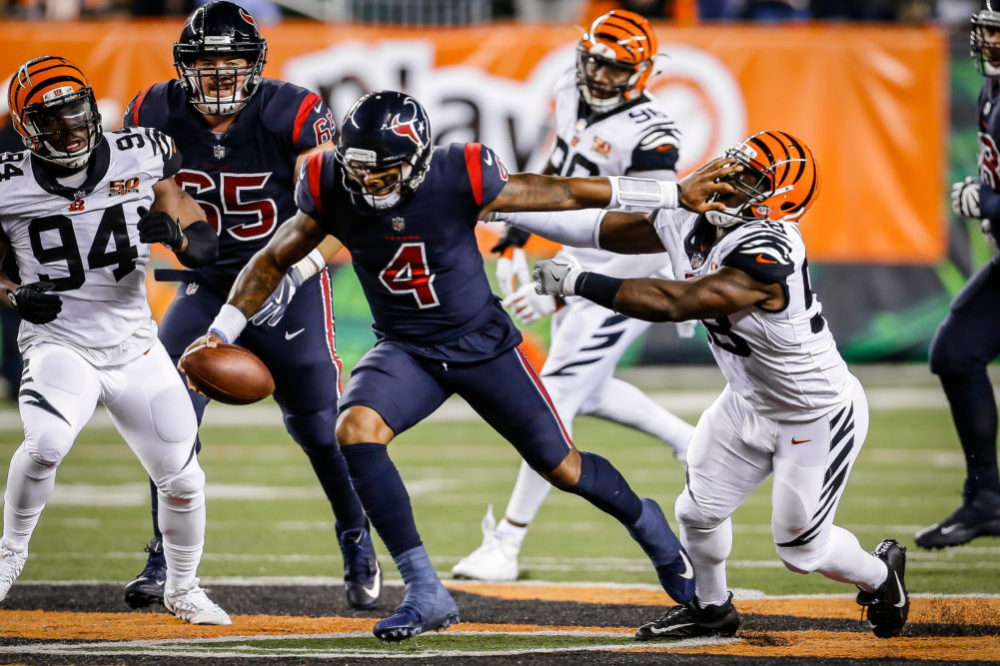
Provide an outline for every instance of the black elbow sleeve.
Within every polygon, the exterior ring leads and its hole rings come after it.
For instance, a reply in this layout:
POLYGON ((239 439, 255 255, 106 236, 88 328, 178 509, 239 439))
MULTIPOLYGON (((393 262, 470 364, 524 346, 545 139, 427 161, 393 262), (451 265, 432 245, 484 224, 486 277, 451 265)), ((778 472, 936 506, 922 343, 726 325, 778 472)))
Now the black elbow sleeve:
POLYGON ((183 232, 187 238, 187 249, 175 254, 183 265, 189 268, 197 268, 214 264, 218 257, 218 236, 213 228, 205 221, 198 221, 185 228, 183 232))

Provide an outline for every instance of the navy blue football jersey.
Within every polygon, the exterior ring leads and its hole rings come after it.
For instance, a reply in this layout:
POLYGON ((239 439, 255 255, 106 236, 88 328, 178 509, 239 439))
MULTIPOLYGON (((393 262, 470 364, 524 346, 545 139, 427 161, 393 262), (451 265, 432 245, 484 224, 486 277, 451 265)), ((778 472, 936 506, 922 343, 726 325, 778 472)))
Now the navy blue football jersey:
POLYGON ((129 104, 124 117, 124 125, 152 127, 163 131, 174 139, 183 157, 182 169, 175 175, 176 182, 201 204, 207 220, 219 234, 219 259, 214 266, 199 269, 201 283, 222 294, 227 293, 237 274, 253 254, 265 245, 279 225, 295 215, 294 190, 294 166, 299 153, 330 140, 334 130, 334 121, 325 103, 315 94, 296 85, 273 79, 264 79, 254 97, 240 112, 236 120, 227 131, 219 135, 210 130, 201 114, 189 102, 177 79, 158 83, 138 93, 129 104))
POLYGON ((483 360, 516 346, 522 338, 490 288, 474 232, 481 209, 495 198, 507 182, 507 171, 492 151, 477 143, 437 147, 432 154, 427 175, 411 196, 389 210, 377 210, 355 202, 343 183, 344 173, 332 152, 315 153, 304 163, 296 194, 298 206, 327 232, 340 240, 348 250, 372 311, 375 330, 378 336, 405 344, 408 350, 421 356, 457 362, 483 360))
POLYGON ((982 183, 996 191, 1000 192, 1000 151, 998 151, 998 142, 1000 142, 1000 85, 995 78, 987 78, 982 87, 977 101, 978 115, 978 152, 977 159, 982 183))

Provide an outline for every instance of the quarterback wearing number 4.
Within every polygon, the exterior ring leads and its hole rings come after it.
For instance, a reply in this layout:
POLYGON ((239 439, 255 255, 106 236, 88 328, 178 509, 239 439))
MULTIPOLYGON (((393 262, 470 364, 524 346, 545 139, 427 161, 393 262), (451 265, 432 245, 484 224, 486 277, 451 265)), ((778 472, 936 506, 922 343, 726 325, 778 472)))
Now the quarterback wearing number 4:
POLYGON ((356 365, 343 398, 337 433, 357 491, 367 513, 396 563, 406 586, 405 600, 395 613, 375 624, 374 635, 385 640, 399 640, 458 621, 458 608, 441 583, 417 532, 406 489, 388 454, 387 443, 437 409, 450 394, 458 394, 515 447, 529 464, 558 488, 580 495, 621 522, 652 560, 662 586, 677 602, 690 600, 694 572, 655 500, 641 500, 607 459, 574 448, 535 372, 517 347, 521 336, 489 287, 474 233, 478 217, 492 210, 554 210, 639 204, 651 208, 683 204, 697 208, 712 193, 731 189, 714 181, 732 171, 721 159, 684 184, 683 194, 676 183, 626 178, 558 178, 527 174, 510 175, 489 148, 475 143, 432 148, 427 114, 415 99, 393 90, 366 94, 347 112, 335 150, 309 156, 295 192, 299 211, 246 266, 207 335, 193 344, 233 341, 287 269, 330 233, 346 245, 372 311, 378 342, 356 365))
MULTIPOLYGON (((268 47, 251 15, 234 3, 221 0, 201 6, 189 16, 174 47, 174 62, 180 78, 156 84, 140 92, 128 107, 123 124, 155 127, 175 137, 184 160, 175 180, 200 203, 219 238, 219 259, 214 265, 179 275, 181 285, 163 320, 160 336, 172 358, 178 359, 186 346, 204 331, 223 302, 239 270, 295 212, 294 185, 296 162, 309 152, 329 146, 335 125, 325 103, 314 93, 286 82, 261 77, 268 47)), ((362 507, 351 485, 347 467, 335 437, 341 366, 336 351, 330 277, 325 263, 341 246, 330 239, 289 269, 275 291, 256 314, 238 342, 263 359, 275 381, 275 396, 289 433, 307 455, 335 515, 335 531, 344 561, 345 592, 349 606, 361 610, 376 606, 381 590, 381 574, 362 507)), ((154 507, 154 531, 146 567, 125 589, 125 601, 135 608, 160 601, 163 574, 160 531, 156 523, 154 507)), ((208 399, 193 392, 191 397, 200 422, 208 399)))
POLYGON ((819 180, 813 155, 803 143, 783 132, 760 132, 725 154, 742 168, 727 179, 735 190, 718 198, 723 207, 701 214, 661 211, 654 215, 612 212, 601 218, 588 213, 518 216, 512 222, 569 245, 598 246, 624 254, 666 250, 677 273, 690 279, 681 281, 646 278, 624 280, 586 271, 563 256, 537 263, 534 273, 542 292, 581 296, 629 316, 655 321, 701 320, 708 331, 711 349, 729 384, 699 420, 688 451, 686 484, 675 505, 682 541, 691 556, 696 576, 696 599, 670 609, 663 617, 640 627, 636 638, 647 640, 735 634, 740 621, 726 585, 725 563, 732 546, 731 514, 772 473, 772 530, 778 556, 788 569, 799 573, 818 572, 834 580, 857 584, 857 602, 866 607, 874 634, 882 638, 898 635, 906 621, 909 603, 904 584, 905 550, 893 539, 882 540, 872 555, 864 551, 853 534, 833 523, 836 509, 868 430, 868 409, 864 390, 841 357, 810 285, 805 247, 797 224, 819 194, 819 180))
POLYGON ((139 128, 104 134, 93 91, 80 70, 62 57, 42 56, 20 66, 9 84, 11 118, 28 151, 0 156, 0 222, 3 232, 0 255, 12 248, 23 283, 19 286, 0 274, 0 303, 16 309, 23 319, 18 338, 25 366, 18 400, 25 438, 11 459, 5 494, 3 539, 0 543, 0 601, 4 598, 26 562, 29 540, 54 486, 57 469, 101 400, 118 430, 156 484, 166 566, 164 604, 173 614, 195 624, 230 624, 229 615, 206 596, 195 576, 203 550, 206 519, 203 471, 193 453, 198 423, 183 383, 157 335, 144 290, 150 242, 159 241, 163 218, 177 220, 175 250, 180 261, 197 266, 213 262, 218 243, 200 208, 171 179, 181 163, 169 137, 153 129, 139 128))

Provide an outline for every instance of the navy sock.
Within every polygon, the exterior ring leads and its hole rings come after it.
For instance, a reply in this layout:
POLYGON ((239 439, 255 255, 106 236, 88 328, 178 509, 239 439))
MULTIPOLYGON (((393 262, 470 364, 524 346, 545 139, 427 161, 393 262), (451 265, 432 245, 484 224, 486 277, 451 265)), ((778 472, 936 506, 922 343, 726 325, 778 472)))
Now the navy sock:
POLYGON ((598 508, 614 517, 625 525, 632 525, 638 520, 642 510, 641 500, 634 492, 624 478, 612 464, 601 456, 580 450, 581 464, 581 474, 576 486, 567 490, 586 499, 598 508))
POLYGON ((403 553, 422 544, 416 528, 409 497, 398 471, 389 457, 386 445, 375 443, 358 443, 341 447, 357 494, 369 518, 394 560, 403 553))
POLYGON ((966 461, 967 473, 964 489, 964 497, 971 498, 978 490, 989 490, 1000 493, 1000 475, 998 471, 997 446, 998 416, 993 389, 984 367, 981 372, 970 374, 949 373, 939 375, 948 400, 966 461))
POLYGON ((335 515, 337 535, 346 530, 367 527, 365 514, 357 494, 352 484, 347 462, 340 447, 334 444, 315 451, 307 450, 303 447, 335 515))

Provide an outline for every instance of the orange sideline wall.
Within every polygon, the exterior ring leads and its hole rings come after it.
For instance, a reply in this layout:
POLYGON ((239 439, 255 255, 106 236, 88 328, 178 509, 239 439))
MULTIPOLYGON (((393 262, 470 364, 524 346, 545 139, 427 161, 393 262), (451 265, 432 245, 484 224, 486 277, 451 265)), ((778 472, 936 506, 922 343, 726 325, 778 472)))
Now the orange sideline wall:
MULTIPOLYGON (((801 226, 814 262, 906 263, 935 264, 944 258, 947 242, 944 200, 947 119, 946 40, 937 29, 826 25, 658 27, 663 72, 651 81, 651 92, 661 99, 684 133, 681 169, 686 172, 754 131, 776 127, 797 135, 811 147, 819 162, 822 183, 821 198, 801 226)), ((549 91, 556 78, 573 63, 577 28, 559 25, 497 25, 473 28, 424 30, 290 22, 262 29, 270 47, 265 73, 315 89, 330 102, 337 120, 364 90, 403 87, 426 105, 438 141, 480 141, 494 147, 512 170, 540 168, 548 150, 549 91)), ((66 24, 7 21, 0 26, 0 74, 4 87, 17 66, 29 57, 49 53, 67 56, 83 68, 95 86, 105 118, 116 122, 133 93, 159 80, 174 77, 170 46, 180 32, 181 22, 104 21, 66 24)), ((0 96, 0 124, 7 123, 6 94, 0 96)))

